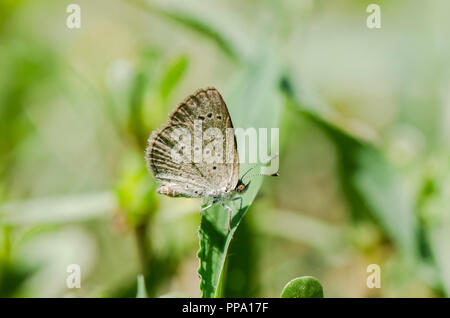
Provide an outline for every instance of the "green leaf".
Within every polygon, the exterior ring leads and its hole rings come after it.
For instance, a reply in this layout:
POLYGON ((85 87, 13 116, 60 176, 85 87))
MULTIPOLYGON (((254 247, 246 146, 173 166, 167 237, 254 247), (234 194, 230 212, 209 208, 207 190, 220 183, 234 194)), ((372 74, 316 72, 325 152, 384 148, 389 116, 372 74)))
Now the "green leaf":
MULTIPOLYGON (((259 50, 260 54, 240 75, 231 94, 223 94, 230 112, 235 128, 240 127, 269 128, 277 126, 280 108, 280 101, 277 92, 277 85, 279 73, 279 68, 270 45, 270 40, 266 38, 265 49, 259 50)), ((228 250, 232 237, 255 197, 262 183, 262 178, 254 178, 250 187, 244 195, 241 209, 237 202, 234 206, 230 232, 228 231, 229 223, 228 211, 219 205, 214 206, 203 213, 199 230, 200 248, 198 254, 200 265, 198 272, 201 278, 200 286, 203 297, 222 297, 222 282, 224 274, 224 266, 228 250)), ((241 174, 246 171, 246 166, 240 165, 241 174)), ((239 152, 246 150, 239 146, 239 152)))
POLYGON ((402 182, 390 164, 380 152, 372 145, 353 136, 331 123, 325 120, 314 111, 315 107, 303 102, 296 95, 289 79, 284 79, 280 85, 287 97, 288 103, 294 111, 304 116, 323 130, 335 145, 338 159, 338 169, 341 186, 349 203, 353 219, 357 222, 368 218, 374 218, 398 247, 405 255, 416 259, 418 255, 417 233, 418 227, 412 201, 406 194, 402 182))
POLYGON ((136 298, 148 298, 147 292, 146 289, 144 276, 141 274, 137 276, 137 293, 136 298))
POLYGON ((181 56, 169 65, 167 70, 161 82, 161 96, 164 102, 170 94, 183 77, 186 72, 188 65, 188 60, 186 56, 181 56))
POLYGON ((136 226, 146 224, 149 219, 158 209, 158 202, 155 192, 157 185, 150 177, 140 154, 134 152, 130 152, 123 161, 123 167, 119 179, 116 192, 119 204, 125 214, 126 219, 129 224, 136 226))
POLYGON ((281 294, 281 298, 323 298, 324 296, 323 289, 321 285, 318 280, 313 277, 309 276, 305 276, 303 277, 299 277, 292 280, 285 285, 281 294))
POLYGON ((200 262, 199 273, 201 277, 200 287, 204 297, 220 297, 224 263, 231 239, 239 224, 242 218, 247 212, 248 206, 241 209, 232 218, 231 225, 231 229, 228 233, 228 211, 219 206, 214 206, 202 215, 201 223, 199 231, 200 247, 198 254, 200 262))

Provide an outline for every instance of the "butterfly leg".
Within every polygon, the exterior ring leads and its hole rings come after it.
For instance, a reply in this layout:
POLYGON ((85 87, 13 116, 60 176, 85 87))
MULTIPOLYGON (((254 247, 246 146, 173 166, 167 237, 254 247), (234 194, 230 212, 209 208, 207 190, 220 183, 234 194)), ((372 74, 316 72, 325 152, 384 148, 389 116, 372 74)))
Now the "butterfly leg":
POLYGON ((236 197, 231 200, 234 201, 240 200, 239 209, 240 212, 242 209, 243 201, 243 197, 241 196, 237 197, 236 197))
POLYGON ((207 200, 206 202, 201 205, 203 205, 209 203, 209 204, 206 206, 201 208, 200 213, 201 217, 203 217, 205 211, 211 207, 211 206, 215 204, 215 202, 214 201, 210 202, 210 204, 207 200))
POLYGON ((204 211, 210 208, 214 203, 215 202, 211 202, 210 204, 205 207, 203 207, 202 206, 201 211, 204 211))

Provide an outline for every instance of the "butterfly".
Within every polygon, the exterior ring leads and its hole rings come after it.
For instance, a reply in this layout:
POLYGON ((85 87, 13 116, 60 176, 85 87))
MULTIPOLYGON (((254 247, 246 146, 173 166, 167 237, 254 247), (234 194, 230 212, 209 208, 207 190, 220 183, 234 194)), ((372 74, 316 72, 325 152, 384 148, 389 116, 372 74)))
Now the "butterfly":
POLYGON ((146 151, 147 168, 161 185, 156 192, 172 197, 200 198, 210 204, 201 209, 206 210, 214 204, 219 203, 228 210, 230 224, 232 210, 225 202, 232 200, 240 199, 242 205, 242 197, 237 195, 242 194, 247 191, 251 181, 244 183, 244 178, 249 171, 241 178, 239 178, 239 160, 236 139, 232 122, 228 109, 221 95, 217 89, 211 87, 204 89, 200 89, 180 103, 169 116, 168 123, 160 130, 151 134, 146 151), (201 135, 201 142, 193 148, 192 137, 197 135, 201 135), (209 153, 209 157, 204 160, 193 160, 197 151, 201 156, 209 153), (187 141, 182 144, 183 134, 177 134, 176 131, 184 133, 187 141), (207 130, 216 132, 205 137, 207 130))

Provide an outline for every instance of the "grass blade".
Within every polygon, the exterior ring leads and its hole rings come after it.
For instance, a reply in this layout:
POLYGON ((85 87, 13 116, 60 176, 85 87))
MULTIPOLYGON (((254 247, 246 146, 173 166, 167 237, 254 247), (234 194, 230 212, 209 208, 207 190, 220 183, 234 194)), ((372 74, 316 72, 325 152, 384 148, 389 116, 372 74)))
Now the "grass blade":
POLYGON ((148 298, 147 292, 146 289, 144 276, 141 273, 137 278, 137 293, 136 298, 148 298))

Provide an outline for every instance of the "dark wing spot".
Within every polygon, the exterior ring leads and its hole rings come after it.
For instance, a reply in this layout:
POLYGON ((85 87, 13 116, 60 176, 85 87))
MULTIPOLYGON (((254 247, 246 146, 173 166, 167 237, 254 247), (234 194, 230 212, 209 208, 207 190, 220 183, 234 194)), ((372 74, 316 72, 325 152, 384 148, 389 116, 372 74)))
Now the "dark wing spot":
POLYGON ((213 166, 213 170, 216 170, 218 168, 215 166, 213 166))
POLYGON ((220 120, 222 119, 222 116, 221 115, 217 115, 217 119, 220 120))
POLYGON ((198 119, 201 120, 205 120, 205 117, 200 115, 199 117, 198 115, 198 119))
POLYGON ((212 113, 208 113, 207 116, 209 118, 213 117, 212 116, 212 113))

